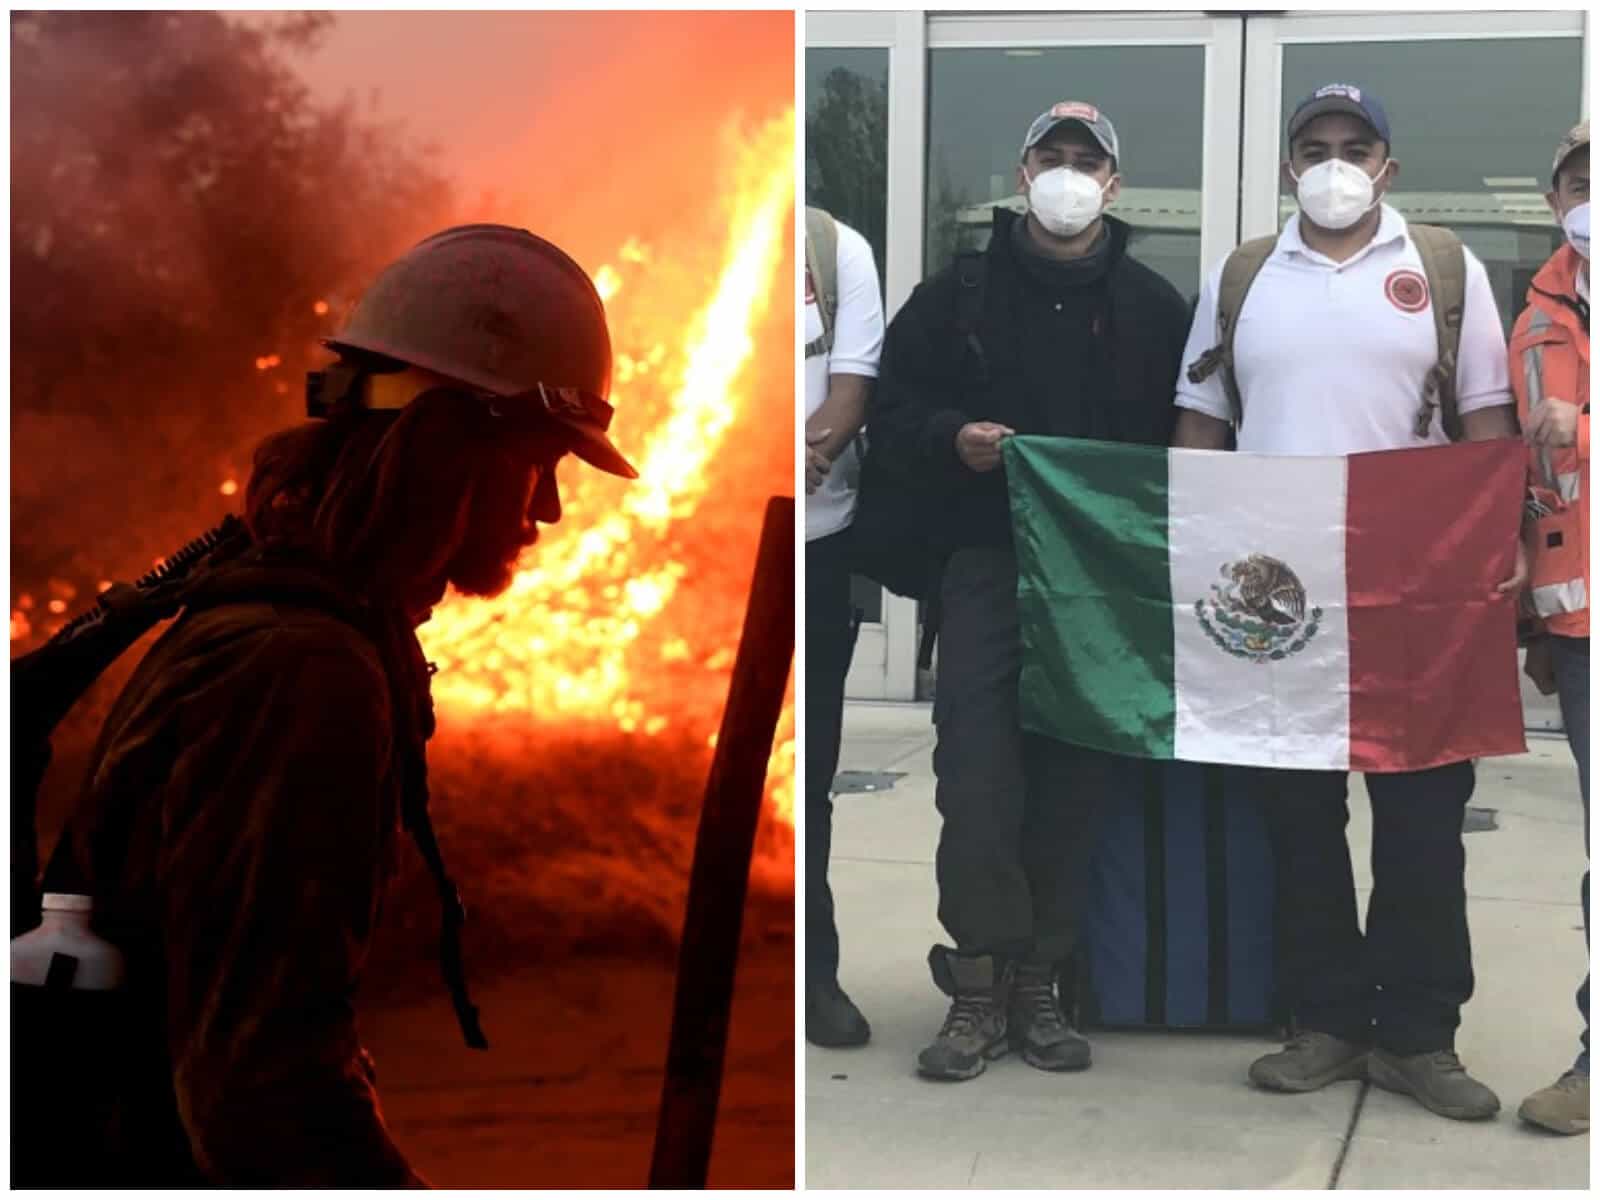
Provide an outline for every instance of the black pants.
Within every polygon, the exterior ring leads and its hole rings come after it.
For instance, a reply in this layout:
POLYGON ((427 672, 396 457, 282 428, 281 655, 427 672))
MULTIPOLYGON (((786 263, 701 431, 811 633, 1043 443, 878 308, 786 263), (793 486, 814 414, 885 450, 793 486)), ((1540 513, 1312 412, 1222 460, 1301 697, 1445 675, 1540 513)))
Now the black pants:
POLYGON ((1020 639, 1016 603, 1017 575, 1015 556, 1007 549, 966 549, 952 556, 943 575, 937 698, 934 705, 936 802, 943 821, 936 862, 940 920, 962 953, 991 953, 1058 964, 1067 958, 1077 941, 1078 895, 1095 834, 1100 804, 1114 783, 1112 757, 1022 731, 1019 708, 1020 639))
POLYGON ((1276 860, 1278 961, 1281 985, 1299 1026, 1405 1055, 1452 1048, 1461 1010, 1475 988, 1467 920, 1462 823, 1475 783, 1471 762, 1416 772, 1365 776, 1371 800, 1373 889, 1368 908, 1365 937, 1358 925, 1355 889, 1346 835, 1348 776, 1340 771, 1255 771, 1276 860))
MULTIPOLYGON (((1579 771, 1580 791, 1584 808, 1584 833, 1587 858, 1589 793, 1589 637, 1552 636, 1552 647, 1560 706, 1567 737, 1579 771)), ((1577 1002, 1585 1023, 1582 1039, 1582 1051, 1576 1066, 1588 1074, 1590 981, 1587 974, 1577 996, 1577 1002)), ((1589 933, 1589 873, 1587 869, 1580 886, 1587 949, 1589 933)))
POLYGON ((838 971, 839 948, 833 901, 828 882, 832 814, 831 791, 840 752, 844 687, 853 648, 854 615, 850 596, 849 530, 807 542, 805 595, 806 957, 808 983, 833 981, 838 971))

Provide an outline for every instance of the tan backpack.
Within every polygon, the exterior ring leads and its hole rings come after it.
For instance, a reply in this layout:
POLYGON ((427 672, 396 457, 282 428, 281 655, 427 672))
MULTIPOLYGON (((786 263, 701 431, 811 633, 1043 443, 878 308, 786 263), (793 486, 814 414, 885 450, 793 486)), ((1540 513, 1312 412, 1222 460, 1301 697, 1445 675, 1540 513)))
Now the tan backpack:
MULTIPOLYGON (((1408 224, 1409 234, 1418 251, 1428 284, 1438 347, 1437 360, 1425 378, 1414 430, 1417 438, 1425 438, 1432 423, 1434 408, 1438 408, 1443 431, 1451 441, 1460 441, 1463 433, 1456 395, 1456 373, 1464 299, 1466 266, 1463 246, 1456 234, 1440 226, 1408 224)), ((1235 429, 1243 422, 1243 403, 1234 369, 1233 344, 1237 321, 1251 285, 1277 245, 1276 235, 1249 240, 1235 249, 1225 262, 1218 291, 1217 326, 1221 340, 1186 368, 1189 382, 1200 383, 1221 367, 1235 429)))
POLYGON ((834 324, 838 306, 837 273, 837 228, 833 216, 819 208, 807 206, 805 212, 805 245, 806 267, 815 290, 823 331, 821 336, 806 345, 804 358, 831 354, 834 324))

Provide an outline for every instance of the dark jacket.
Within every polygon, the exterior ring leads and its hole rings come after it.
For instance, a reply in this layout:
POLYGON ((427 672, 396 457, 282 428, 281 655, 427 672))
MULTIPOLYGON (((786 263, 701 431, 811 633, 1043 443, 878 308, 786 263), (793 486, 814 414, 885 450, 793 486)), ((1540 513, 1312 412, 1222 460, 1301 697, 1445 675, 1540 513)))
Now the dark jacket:
POLYGON ((218 577, 211 607, 185 614, 144 659, 106 720, 69 833, 70 857, 51 866, 74 873, 96 898, 95 928, 128 956, 126 1057, 112 1068, 119 1112, 112 1139, 127 1158, 125 1183, 295 1187, 395 1187, 421 1183, 384 1128, 370 1062, 357 1037, 353 998, 395 856, 410 726, 399 720, 389 677, 398 646, 415 635, 391 616, 386 648, 320 603, 252 602, 257 587, 294 585, 360 605, 321 576, 272 570, 256 578, 240 570, 218 577))
POLYGON ((1126 255, 1130 226, 1106 216, 1106 240, 1093 260, 1075 269, 1038 261, 1018 248, 1020 216, 1000 208, 984 260, 984 304, 978 332, 981 356, 959 334, 959 266, 946 268, 919 285, 888 327, 876 386, 868 405, 867 430, 875 480, 864 479, 856 523, 868 557, 900 543, 906 531, 918 531, 944 554, 964 546, 1010 544, 1011 524, 1003 469, 981 475, 964 466, 955 452, 955 434, 966 422, 994 421, 1024 433, 1167 445, 1174 422, 1173 397, 1190 320, 1189 305, 1165 278, 1126 255))

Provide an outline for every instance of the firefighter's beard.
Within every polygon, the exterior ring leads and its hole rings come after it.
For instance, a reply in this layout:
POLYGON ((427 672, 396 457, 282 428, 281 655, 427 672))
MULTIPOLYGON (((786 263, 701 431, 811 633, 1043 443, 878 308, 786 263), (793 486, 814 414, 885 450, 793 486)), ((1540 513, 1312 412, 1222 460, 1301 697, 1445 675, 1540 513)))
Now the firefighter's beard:
POLYGON ((450 585, 463 595, 486 598, 500 595, 510 586, 523 550, 537 541, 537 530, 531 527, 524 533, 520 530, 513 536, 470 536, 447 567, 447 578, 450 585))
POLYGON ((537 541, 539 531, 530 511, 532 497, 541 473, 535 468, 503 486, 489 486, 474 497, 464 537, 446 567, 446 580, 462 595, 489 598, 502 594, 512 583, 521 553, 537 541))
POLYGON ((450 547, 412 594, 407 607, 417 625, 427 621, 450 586, 466 597, 491 598, 506 592, 515 577, 523 552, 538 540, 538 523, 555 523, 561 514, 554 459, 530 458, 525 447, 509 445, 479 468, 477 488, 447 520, 453 530, 445 539, 450 547))

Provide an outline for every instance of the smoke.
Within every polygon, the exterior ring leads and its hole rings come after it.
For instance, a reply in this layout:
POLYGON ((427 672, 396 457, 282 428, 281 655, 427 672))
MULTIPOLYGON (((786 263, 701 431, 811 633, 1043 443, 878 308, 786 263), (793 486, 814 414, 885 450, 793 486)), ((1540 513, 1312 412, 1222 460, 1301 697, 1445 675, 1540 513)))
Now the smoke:
MULTIPOLYGON (((405 140, 345 107, 314 102, 291 68, 326 29, 326 20, 308 16, 277 21, 268 29, 241 29, 214 13, 50 13, 12 15, 13 601, 26 594, 42 609, 51 578, 68 586, 79 606, 104 579, 135 575, 229 507, 221 487, 244 479, 250 449, 261 436, 298 418, 300 372, 315 361, 329 301, 354 292, 380 264, 451 212, 450 190, 405 140), (258 369, 257 360, 276 355, 272 369, 258 369)), ((34 634, 47 634, 51 621, 36 611, 34 634)))

